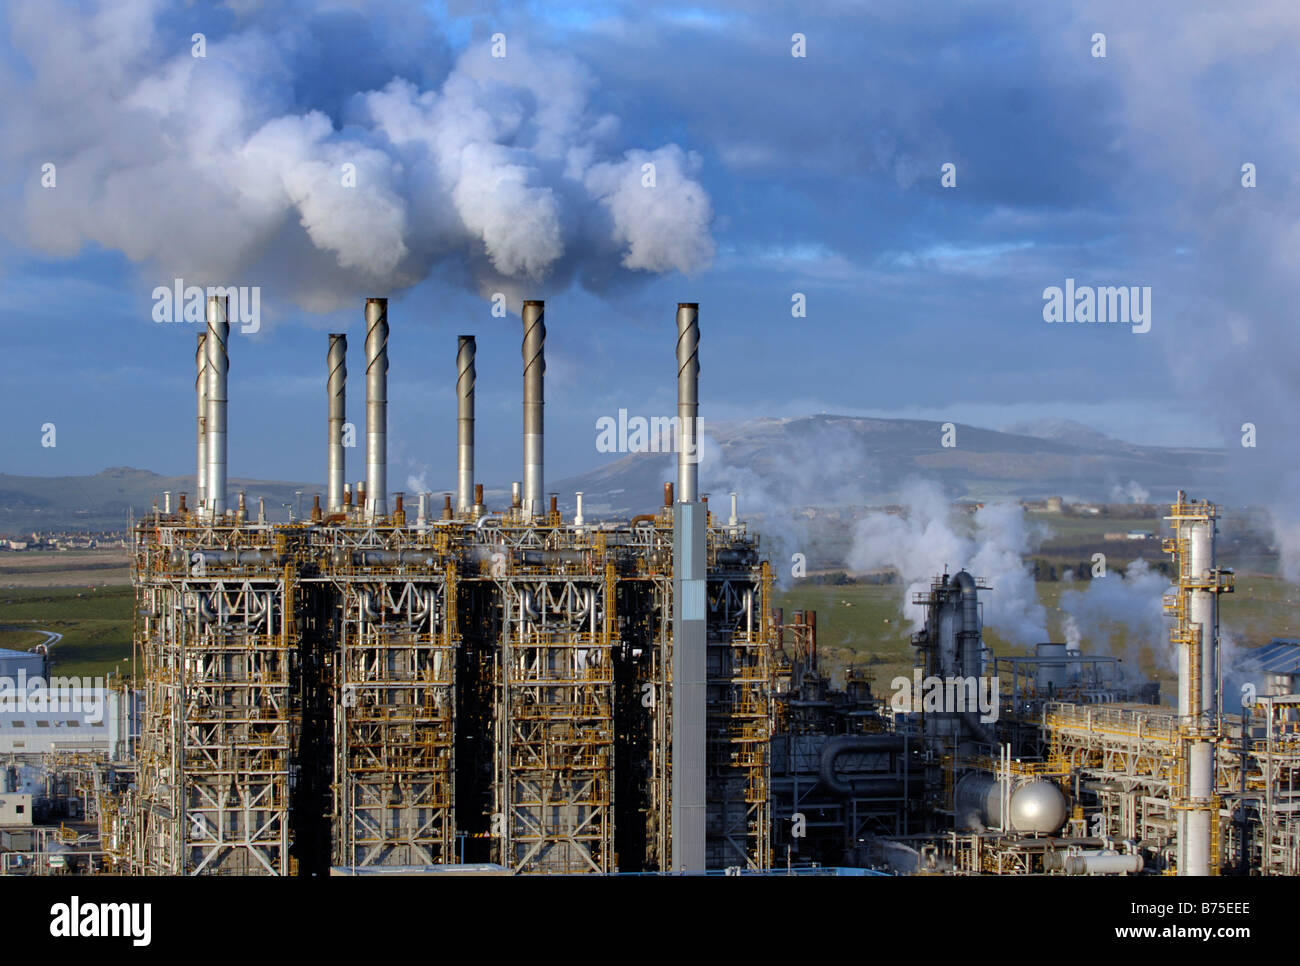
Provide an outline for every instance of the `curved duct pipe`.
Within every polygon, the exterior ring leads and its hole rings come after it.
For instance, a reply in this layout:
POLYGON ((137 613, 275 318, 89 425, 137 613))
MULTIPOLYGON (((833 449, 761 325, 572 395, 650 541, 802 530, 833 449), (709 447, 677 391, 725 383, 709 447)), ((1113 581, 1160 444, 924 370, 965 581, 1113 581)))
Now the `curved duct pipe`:
POLYGON ((368 590, 359 596, 359 603, 361 612, 364 617, 373 620, 379 620, 382 616, 382 611, 375 608, 372 594, 368 590))
POLYGON ((871 793, 886 795, 901 794, 902 782, 891 775, 852 780, 841 779, 835 769, 836 758, 851 753, 894 754, 902 753, 904 749, 904 738, 894 735, 877 735, 857 736, 837 736, 828 741, 822 752, 819 771, 819 782, 829 791, 841 797, 847 797, 854 794, 871 793), (877 792, 878 789, 892 784, 897 784, 898 792, 877 792))

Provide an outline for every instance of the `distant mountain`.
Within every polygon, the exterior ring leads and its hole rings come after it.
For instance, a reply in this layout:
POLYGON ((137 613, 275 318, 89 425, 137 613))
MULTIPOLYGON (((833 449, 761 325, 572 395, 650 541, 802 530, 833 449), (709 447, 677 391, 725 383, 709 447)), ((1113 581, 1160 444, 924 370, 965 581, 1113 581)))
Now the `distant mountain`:
MULTIPOLYGON (((166 477, 149 471, 127 467, 112 467, 92 476, 34 477, 0 474, 0 533, 15 534, 55 530, 115 530, 125 528, 130 513, 140 514, 149 510, 156 498, 161 506, 164 491, 171 491, 173 500, 178 501, 179 492, 187 492, 193 507, 195 477, 166 477)), ((312 494, 323 490, 319 485, 232 478, 228 481, 231 501, 238 491, 245 491, 250 515, 256 514, 258 498, 265 498, 268 515, 273 520, 285 520, 287 513, 284 504, 295 504, 295 490, 302 490, 304 510, 310 510, 312 494)))
MULTIPOLYGON (((945 424, 923 420, 862 418, 821 414, 807 417, 706 424, 700 469, 701 491, 711 493, 715 513, 727 513, 727 492, 739 491, 742 516, 766 518, 792 508, 864 506, 898 502, 900 490, 910 478, 938 481, 954 500, 1038 499, 1058 495, 1077 500, 1120 502, 1170 499, 1179 488, 1214 494, 1222 489, 1224 454, 1210 449, 1144 447, 1117 440, 1070 420, 1043 420, 1000 432, 957 423, 952 446, 943 446, 945 424)), ((194 477, 166 477, 144 470, 118 466, 88 477, 25 477, 0 474, 0 534, 20 534, 40 530, 120 529, 133 508, 138 517, 165 491, 194 493, 194 477)), ((546 490, 559 492, 561 507, 571 512, 575 491, 582 491, 589 516, 641 514, 661 503, 663 482, 674 479, 676 456, 670 453, 627 454, 581 475, 546 482, 546 490)), ((303 510, 309 510, 313 493, 324 493, 322 485, 236 478, 229 481, 230 496, 244 489, 251 515, 264 497, 271 520, 284 520, 297 490, 303 491, 303 510)), ((509 490, 488 489, 488 503, 500 507, 509 490)))
MULTIPOLYGON (((1081 424, 1060 420, 1023 424, 1016 433, 956 424, 952 447, 943 445, 945 424, 935 421, 819 415, 790 419, 767 419, 706 425, 700 470, 701 490, 713 494, 711 502, 721 512, 728 491, 739 491, 744 514, 785 507, 875 505, 896 502, 903 485, 912 477, 938 481, 955 500, 1040 499, 1056 495, 1087 501, 1122 502, 1170 498, 1181 488, 1214 493, 1225 472, 1223 454, 1218 450, 1137 446, 1109 437, 1081 424)), ((562 504, 571 505, 574 491, 583 491, 585 506, 593 513, 640 513, 659 502, 663 482, 675 478, 674 454, 628 454, 592 471, 546 485, 560 492, 562 504)))

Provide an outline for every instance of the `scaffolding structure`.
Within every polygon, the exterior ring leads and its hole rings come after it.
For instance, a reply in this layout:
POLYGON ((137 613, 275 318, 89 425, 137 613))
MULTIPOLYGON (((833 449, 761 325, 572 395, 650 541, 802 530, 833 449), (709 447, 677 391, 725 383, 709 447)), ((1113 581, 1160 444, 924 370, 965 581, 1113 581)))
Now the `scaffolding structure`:
MULTIPOLYGON (((136 647, 144 698, 137 785, 125 794, 105 798, 118 867, 143 874, 290 874, 373 867, 412 868, 488 860, 520 873, 607 873, 621 869, 666 871, 671 842, 672 506, 626 525, 574 526, 554 510, 525 520, 518 507, 408 524, 399 504, 390 516, 368 520, 350 504, 339 515, 291 524, 248 523, 239 512, 218 523, 188 511, 152 514, 135 529, 136 647)), ((773 720, 769 573, 742 524, 708 528, 708 852, 718 864, 763 869, 771 864, 770 748, 773 720)))

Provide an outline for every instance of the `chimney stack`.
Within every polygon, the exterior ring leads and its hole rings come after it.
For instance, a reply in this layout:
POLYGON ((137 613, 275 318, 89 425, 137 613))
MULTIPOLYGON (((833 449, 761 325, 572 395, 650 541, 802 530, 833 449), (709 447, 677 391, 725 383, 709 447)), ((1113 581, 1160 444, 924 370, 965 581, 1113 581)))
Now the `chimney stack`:
POLYGON ((678 466, 677 497, 680 502, 695 502, 698 498, 698 441, 697 437, 699 360, 698 355, 699 332, 698 319, 698 303, 679 303, 677 313, 678 338, 677 345, 678 385, 678 466))
POLYGON ((388 361, 387 347, 388 337, 387 298, 367 298, 365 312, 366 323, 367 391, 367 499, 364 506, 365 518, 369 521, 387 516, 386 447, 386 405, 388 361))
POLYGON ((524 362, 523 397, 523 453, 524 457, 523 504, 523 519, 528 520, 541 513, 544 482, 544 374, 545 370, 544 349, 545 335, 544 302, 540 300, 528 300, 523 303, 522 315, 523 331, 522 355, 524 362))
POLYGON ((331 515, 342 511, 345 468, 345 456, 343 444, 343 435, 346 416, 346 361, 347 339, 346 334, 329 334, 327 365, 328 424, 327 429, 328 463, 328 484, 327 507, 331 515))
POLYGON ((203 506, 206 487, 207 460, 205 431, 207 388, 205 347, 206 331, 199 333, 197 339, 196 365, 197 431, 196 509, 203 506))
POLYGON ((457 365, 457 388, 458 408, 457 431, 457 490, 456 510, 465 515, 473 510, 473 484, 475 449, 474 433, 476 372, 475 367, 476 341, 473 335, 461 335, 458 342, 457 365))
POLYGON ((205 420, 206 462, 205 495, 209 518, 216 522, 226 511, 227 399, 229 319, 227 297, 209 296, 206 303, 206 337, 204 341, 206 376, 205 420))

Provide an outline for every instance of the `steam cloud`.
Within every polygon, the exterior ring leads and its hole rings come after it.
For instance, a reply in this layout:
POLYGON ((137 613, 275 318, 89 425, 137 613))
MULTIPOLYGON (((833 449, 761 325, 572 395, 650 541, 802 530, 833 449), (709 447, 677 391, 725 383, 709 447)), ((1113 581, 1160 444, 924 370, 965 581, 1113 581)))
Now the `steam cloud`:
POLYGON ((1105 576, 1092 579, 1084 591, 1068 590, 1061 594, 1060 607, 1065 614, 1064 631, 1067 644, 1072 648, 1079 648, 1088 654, 1122 657, 1131 673, 1137 674, 1142 644, 1146 643, 1166 668, 1176 671, 1178 662, 1168 638, 1168 625, 1162 602, 1163 596, 1171 591, 1169 581, 1140 558, 1132 561, 1124 572, 1111 571, 1105 576), (1118 631, 1123 628, 1126 645, 1120 654, 1118 631))
POLYGON ((10 8, 12 42, 30 61, 30 78, 11 78, 4 152, 25 185, 14 229, 28 245, 66 256, 91 243, 120 252, 169 281, 173 275, 198 283, 275 284, 276 291, 312 311, 327 311, 363 292, 389 292, 414 284, 436 269, 485 295, 498 290, 514 296, 545 278, 563 284, 575 276, 592 289, 633 273, 696 272, 714 256, 711 200, 697 179, 701 160, 672 143, 649 149, 620 145, 618 119, 594 106, 595 79, 572 57, 530 49, 521 35, 507 37, 506 57, 493 57, 488 39, 472 42, 450 68, 422 86, 410 79, 445 50, 445 40, 375 36, 380 23, 409 26, 410 12, 382 2, 328 11, 235 4, 237 28, 221 33, 226 14, 192 18, 178 29, 169 3, 132 0, 88 9, 64 3, 17 3, 10 8), (49 161, 57 167, 57 191, 44 190, 32 173, 49 161), (356 75, 374 86, 328 92, 341 76, 356 75), (205 58, 191 55, 191 28, 207 31, 205 58), (647 164, 654 166, 654 187, 642 184, 647 164))
POLYGON ((987 505, 975 513, 973 537, 958 532, 956 512, 938 484, 926 481, 904 485, 901 502, 908 508, 905 517, 876 512, 859 521, 848 561, 854 569, 863 570, 891 567, 897 571, 906 587, 901 608, 918 630, 924 617, 918 609, 907 606, 915 592, 928 592, 930 580, 946 564, 951 573, 963 568, 988 581, 993 591, 982 596, 984 621, 1015 645, 1028 645, 1047 640, 1046 611, 1038 601, 1035 584, 1022 559, 1033 543, 1021 507, 1014 505, 987 505))

